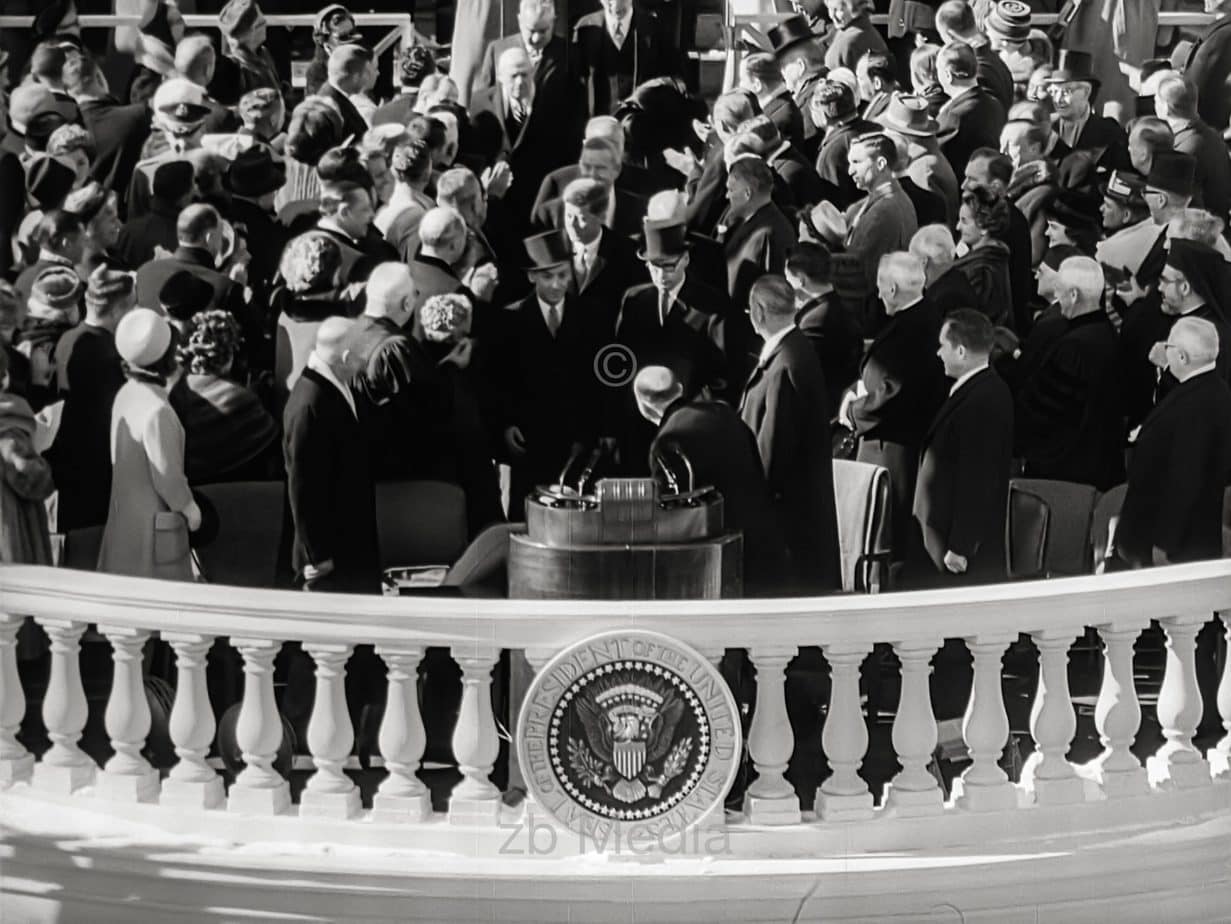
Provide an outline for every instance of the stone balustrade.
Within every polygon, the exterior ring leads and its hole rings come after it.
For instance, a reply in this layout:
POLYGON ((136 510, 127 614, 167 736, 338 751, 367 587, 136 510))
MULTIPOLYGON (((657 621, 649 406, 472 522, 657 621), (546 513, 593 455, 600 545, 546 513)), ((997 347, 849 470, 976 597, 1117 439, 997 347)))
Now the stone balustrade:
POLYGON ((426 823, 490 829, 501 823, 503 794, 489 779, 499 751, 499 728, 492 706, 492 677, 502 649, 523 650, 536 670, 565 646, 605 630, 635 628, 668 634, 716 661, 724 649, 745 648, 756 675, 755 711, 746 736, 746 756, 756 774, 746 789, 742 815, 730 815, 726 826, 885 825, 893 819, 932 816, 937 821, 980 813, 1025 812, 1040 806, 1068 806, 1070 824, 1079 824, 1082 805, 1209 787, 1231 778, 1231 668, 1224 670, 1216 699, 1227 735, 1205 755, 1192 744, 1202 705, 1194 656, 1196 634, 1211 619, 1231 635, 1231 560, 1128 573, 950 591, 807 599, 658 602, 479 601, 436 598, 351 597, 168 583, 22 566, 0 566, 0 785, 67 799, 156 804, 166 810, 418 826, 426 823), (817 791, 815 815, 802 815, 796 791, 784 777, 794 749, 783 671, 802 646, 820 646, 832 676, 821 738, 830 770, 817 791), (462 674, 461 707, 450 744, 460 772, 446 815, 435 813, 417 772, 425 749, 424 715, 432 707, 417 695, 416 675, 427 647, 448 647, 462 674), (388 671, 387 696, 377 742, 388 773, 366 810, 345 768, 355 741, 345 682, 347 663, 358 643, 372 644, 388 671), (961 728, 970 763, 947 799, 928 766, 939 735, 929 695, 931 661, 946 639, 960 639, 973 657, 973 679, 961 728), (274 658, 286 642, 299 642, 315 669, 315 698, 305 740, 314 769, 297 801, 275 764, 283 733, 274 695, 274 658), (872 793, 860 772, 870 740, 859 687, 859 669, 878 643, 890 645, 900 662, 900 693, 891 738, 901 768, 881 793, 872 793), (243 658, 243 694, 235 736, 245 764, 225 793, 222 779, 206 759, 216 730, 205 670, 205 651, 223 637, 243 658), (1010 731, 1002 688, 1001 657, 1024 634, 1037 648, 1040 672, 1028 729, 1035 746, 1017 782, 1000 765, 1010 731), (1078 767, 1067 759, 1076 726, 1067 673, 1070 648, 1089 626, 1101 637, 1104 663, 1094 716, 1104 753, 1078 767), (31 617, 51 638, 51 669, 41 713, 52 746, 36 761, 16 735, 26 705, 15 654, 16 629, 31 617), (142 688, 142 653, 154 635, 168 643, 175 656, 176 690, 168 727, 178 762, 159 772, 141 754, 152 720, 142 688), (92 625, 111 647, 114 672, 104 723, 115 754, 100 768, 79 746, 88 711, 78 657, 83 635, 92 625), (1156 711, 1165 741, 1143 767, 1130 749, 1143 716, 1132 671, 1133 644, 1153 619, 1166 635, 1166 666, 1156 711))

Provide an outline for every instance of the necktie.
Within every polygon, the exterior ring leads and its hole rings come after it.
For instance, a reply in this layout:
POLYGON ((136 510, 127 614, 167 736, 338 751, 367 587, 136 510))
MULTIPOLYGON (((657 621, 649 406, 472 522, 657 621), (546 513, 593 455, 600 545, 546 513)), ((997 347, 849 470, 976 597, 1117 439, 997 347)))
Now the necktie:
POLYGON ((525 119, 525 107, 523 103, 520 99, 513 98, 510 102, 512 120, 520 125, 525 119))
POLYGON ((613 41, 618 48, 621 47, 624 39, 624 30, 621 23, 616 23, 613 32, 613 41))
POLYGON ((582 288, 587 280, 588 272, 588 267, 586 259, 586 254, 584 250, 579 250, 575 257, 575 270, 578 289, 582 288))
POLYGON ((547 310, 546 321, 549 330, 553 338, 557 335, 561 322, 559 309, 559 305, 549 305, 547 310))
POLYGON ((672 306, 670 293, 665 290, 659 290, 659 308, 660 326, 664 327, 672 306))

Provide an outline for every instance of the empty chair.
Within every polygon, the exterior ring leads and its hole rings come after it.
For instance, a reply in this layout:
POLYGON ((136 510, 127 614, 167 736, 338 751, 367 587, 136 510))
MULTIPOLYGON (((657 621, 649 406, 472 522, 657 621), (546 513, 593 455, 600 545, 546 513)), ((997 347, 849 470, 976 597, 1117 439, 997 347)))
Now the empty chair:
POLYGON ((1092 563, 1089 537, 1094 510, 1099 494, 1093 486, 1057 480, 1016 478, 1010 482, 1013 487, 1037 496, 1048 505, 1049 515, 1044 563, 1044 573, 1048 576, 1072 576, 1090 573, 1092 563))
POLYGON ((278 585, 277 562, 282 533, 285 499, 285 485, 279 481, 263 482, 236 482, 202 486, 196 490, 214 507, 218 517, 218 533, 212 542, 195 550, 202 577, 211 583, 270 588, 278 585))
POLYGON ((864 462, 834 459, 833 468, 843 590, 868 593, 878 592, 888 585, 891 550, 890 521, 891 503, 889 472, 885 468, 864 462))
POLYGON ((432 566, 449 567, 457 560, 467 545, 466 496, 458 485, 442 481, 420 480, 378 483, 376 488, 377 525, 382 569, 399 569, 432 566))
POLYGON ((1011 581, 1043 577, 1045 573, 1046 552, 1051 516, 1050 506, 1038 495, 1012 484, 1009 491, 1006 544, 1008 577, 1011 581))

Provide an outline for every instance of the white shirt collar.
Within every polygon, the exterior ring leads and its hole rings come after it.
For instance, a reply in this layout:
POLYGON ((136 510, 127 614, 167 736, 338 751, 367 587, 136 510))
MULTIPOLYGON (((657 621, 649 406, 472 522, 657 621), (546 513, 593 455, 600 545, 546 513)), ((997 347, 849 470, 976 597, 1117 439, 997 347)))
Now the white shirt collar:
MULTIPOLYGON (((614 21, 605 14, 605 22, 607 30, 615 43, 615 26, 617 21, 621 27, 623 40, 627 40, 631 28, 632 10, 631 5, 629 11, 622 17, 618 20, 614 21)), ((622 41, 616 46, 622 49, 622 41)))
POLYGON ((313 351, 308 358, 307 366, 329 382, 341 393, 354 416, 358 416, 354 399, 350 389, 339 380, 329 366, 313 351))
POLYGON ((984 363, 972 369, 965 373, 956 380, 950 390, 949 395, 952 396, 967 382, 977 374, 989 368, 989 363, 985 362, 984 363))
POLYGON ((765 340, 759 358, 759 364, 764 365, 782 340, 795 328, 794 323, 791 323, 765 340))
POLYGON ((1184 382, 1204 373, 1214 371, 1216 367, 1216 362, 1211 362, 1193 370, 1182 378, 1178 378, 1178 382, 1184 382))

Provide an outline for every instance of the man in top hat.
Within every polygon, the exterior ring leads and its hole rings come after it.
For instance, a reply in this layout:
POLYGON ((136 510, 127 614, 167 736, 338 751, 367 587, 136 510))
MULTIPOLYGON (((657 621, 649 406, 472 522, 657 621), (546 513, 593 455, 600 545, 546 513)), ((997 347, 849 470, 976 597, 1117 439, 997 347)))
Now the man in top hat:
POLYGON ((205 121, 212 111, 203 88, 184 78, 172 78, 160 85, 153 97, 154 127, 163 131, 169 145, 166 150, 138 162, 133 172, 126 199, 128 218, 138 217, 148 211, 153 174, 163 163, 186 159, 188 153, 201 147, 201 138, 205 121))
POLYGON ((1130 165, 1125 134, 1118 122, 1108 117, 1095 115, 1092 103, 1100 85, 1099 79, 1093 75, 1091 56, 1084 52, 1065 49, 1060 51, 1055 69, 1047 80, 1048 90, 1056 109, 1052 125, 1059 139, 1051 154, 1058 160, 1075 151, 1091 151, 1097 163, 1113 169, 1127 169, 1130 165))
POLYGON ((849 171, 848 156, 852 142, 860 136, 878 131, 878 124, 863 118, 859 115, 853 92, 844 84, 829 80, 821 80, 817 84, 810 101, 809 122, 817 127, 820 144, 815 159, 815 166, 820 179, 830 187, 829 199, 841 210, 859 200, 861 194, 849 171))
POLYGON ((1200 205, 1226 222, 1231 204, 1231 159, 1227 155, 1227 147, 1221 132, 1203 121, 1197 113, 1197 90, 1192 81, 1178 74, 1168 74, 1159 79, 1155 102, 1156 114, 1167 122, 1174 134, 1174 150, 1192 155, 1196 161, 1195 188, 1198 194, 1194 204, 1200 205))
POLYGON ((1168 375, 1176 384, 1143 424, 1128 466, 1128 485, 1114 540, 1117 556, 1134 568, 1222 557, 1222 499, 1231 469, 1231 392, 1215 370, 1226 343, 1214 325, 1201 319, 1178 319, 1160 349, 1166 356, 1168 375))
POLYGON ((239 66, 240 94, 264 87, 281 90, 281 83, 273 57, 265 45, 267 34, 267 25, 259 5, 253 0, 229 0, 219 13, 219 25, 226 43, 226 55, 239 66))
POLYGON ((804 142, 804 117, 782 76, 780 65, 773 54, 761 52, 748 55, 740 62, 740 86, 755 95, 763 115, 774 123, 782 137, 797 148, 804 142))
MULTIPOLYGON (((1163 314, 1174 319, 1190 317, 1202 319, 1215 326, 1221 342, 1231 342, 1231 330, 1224 305, 1231 294, 1231 270, 1216 250, 1198 242, 1173 237, 1170 242, 1165 265, 1158 283, 1163 314)), ((1155 344, 1150 353, 1150 361, 1161 370, 1156 399, 1161 400, 1176 383, 1174 376, 1168 375, 1168 359, 1162 344, 1155 344)), ((1224 380, 1231 381, 1231 355, 1219 354, 1216 370, 1224 380)))
POLYGON ((502 312, 498 354, 493 357, 493 380, 501 383, 498 417, 503 448, 512 468, 509 519, 522 520, 525 496, 538 485, 555 483, 572 454, 592 447, 602 428, 594 410, 603 406, 605 389, 627 386, 632 369, 603 364, 599 351, 613 339, 610 324, 584 308, 573 290, 573 251, 567 234, 551 230, 525 239, 526 270, 534 291, 502 312))
MULTIPOLYGON (((695 486, 712 486, 723 496, 724 527, 743 534, 744 596, 766 596, 784 592, 780 583, 787 575, 786 549, 777 512, 772 501, 755 438, 731 405, 703 395, 688 395, 683 384, 668 366, 641 366, 632 385, 636 406, 651 428, 652 440, 647 454, 652 474, 659 458, 675 473, 681 472, 680 454, 687 458, 695 486)), ((647 457, 634 460, 640 472, 646 472, 647 457)))
MULTIPOLYGON (((631 287, 624 293, 615 325, 615 340, 631 349, 637 369, 656 364, 670 368, 689 400, 704 389, 717 398, 727 393, 730 373, 724 351, 724 320, 729 314, 725 296, 689 271, 690 257, 686 225, 677 220, 647 221, 644 226, 645 244, 637 255, 648 267, 651 283, 631 287)), ((619 438, 624 464, 634 470, 641 470, 652 433, 633 403, 630 389, 618 394, 619 438)))
POLYGON ((572 31, 570 71, 582 82, 587 116, 613 113, 621 100, 630 95, 634 88, 651 78, 680 70, 672 63, 680 51, 672 46, 656 12, 635 5, 633 0, 605 0, 601 10, 581 17, 572 31))
POLYGON ((1112 172, 1100 188, 1103 196, 1102 213, 1104 231, 1108 234, 1097 246, 1095 256, 1101 264, 1119 268, 1135 276, 1162 231, 1151 218, 1144 194, 1146 180, 1134 172, 1117 170, 1112 172))
POLYGON ((938 140, 939 124, 930 117, 928 100, 919 96, 895 94, 875 120, 891 134, 901 137, 905 141, 907 162, 904 168, 899 168, 899 174, 908 176, 916 186, 940 196, 944 202, 946 223, 956 225, 960 196, 959 180, 940 148, 938 140))
POLYGON ((767 35, 785 84, 791 93, 796 105, 805 116, 803 120, 803 133, 805 142, 819 135, 819 127, 807 116, 815 89, 825 74, 824 52, 819 43, 817 35, 803 16, 791 16, 769 29, 767 35))

